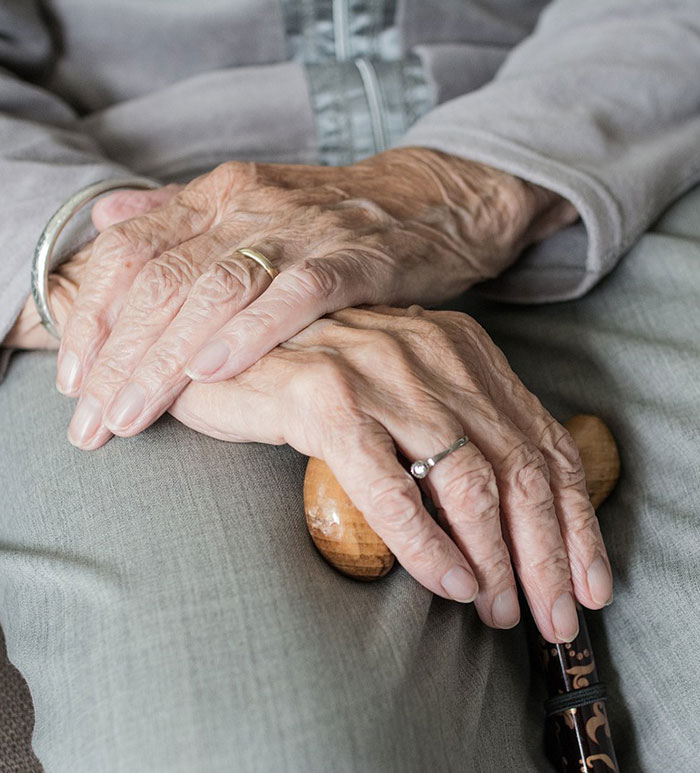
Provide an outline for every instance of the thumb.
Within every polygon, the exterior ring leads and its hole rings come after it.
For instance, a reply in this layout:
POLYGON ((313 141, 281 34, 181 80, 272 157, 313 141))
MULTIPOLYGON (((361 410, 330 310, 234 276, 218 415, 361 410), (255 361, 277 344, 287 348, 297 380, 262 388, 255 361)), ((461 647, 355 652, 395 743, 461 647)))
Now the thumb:
POLYGON ((98 230, 102 231, 115 224, 148 212, 166 203, 185 186, 172 184, 164 187, 151 190, 120 190, 105 196, 96 202, 92 210, 92 217, 93 223, 98 230))

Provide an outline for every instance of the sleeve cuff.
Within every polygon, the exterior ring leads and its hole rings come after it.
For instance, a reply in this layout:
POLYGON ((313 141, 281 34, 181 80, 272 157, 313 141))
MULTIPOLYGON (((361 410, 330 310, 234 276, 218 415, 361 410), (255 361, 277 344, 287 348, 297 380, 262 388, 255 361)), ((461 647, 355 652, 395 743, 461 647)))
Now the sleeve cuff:
POLYGON ((422 146, 483 163, 555 192, 569 200, 579 212, 582 222, 558 232, 526 250, 511 268, 498 277, 479 286, 482 292, 490 297, 520 303, 540 303, 567 300, 582 296, 614 267, 619 256, 629 245, 624 242, 621 215, 616 201, 601 183, 581 171, 568 167, 495 134, 469 127, 446 126, 436 121, 439 108, 409 130, 399 142, 398 147, 422 146))

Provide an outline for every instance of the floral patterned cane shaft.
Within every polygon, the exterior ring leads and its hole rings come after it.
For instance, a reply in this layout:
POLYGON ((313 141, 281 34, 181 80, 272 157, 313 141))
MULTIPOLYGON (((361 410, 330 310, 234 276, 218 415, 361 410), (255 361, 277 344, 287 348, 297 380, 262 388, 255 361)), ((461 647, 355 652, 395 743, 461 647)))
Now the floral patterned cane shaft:
MULTIPOLYGON (((547 719, 546 740, 549 757, 557 769, 565 773, 615 773, 619 771, 611 736, 604 699, 600 698, 576 707, 552 711, 547 719)), ((548 695, 558 701, 558 696, 569 695, 576 703, 576 692, 600 684, 587 628, 581 608, 577 606, 580 627, 579 634, 573 642, 564 644, 551 644, 538 635, 539 652, 547 681, 548 695)))

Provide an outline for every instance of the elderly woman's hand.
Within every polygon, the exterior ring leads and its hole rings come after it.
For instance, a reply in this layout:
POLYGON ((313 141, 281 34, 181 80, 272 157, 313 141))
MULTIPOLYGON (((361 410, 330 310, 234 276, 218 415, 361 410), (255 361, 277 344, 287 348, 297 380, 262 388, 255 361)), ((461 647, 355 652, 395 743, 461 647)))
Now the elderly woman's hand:
MULTIPOLYGON (((48 290, 52 310, 60 330, 69 314, 78 291, 83 272, 92 250, 92 242, 73 252, 70 258, 49 275, 48 290)), ((58 341, 43 327, 33 299, 29 296, 13 326, 1 343, 3 347, 26 350, 47 349, 58 349, 58 341)))
MULTIPOLYGON (((124 190, 98 201, 92 211, 92 218, 96 227, 101 231, 112 225, 142 214, 164 204, 182 188, 178 185, 169 185, 159 189, 138 191, 124 190)), ((48 291, 50 303, 59 331, 63 329, 76 299, 86 266, 91 257, 94 241, 79 248, 50 274, 48 280, 48 291)), ((31 295, 25 303, 16 321, 0 345, 8 348, 28 350, 58 348, 58 342, 43 326, 31 295)))
POLYGON ((230 381, 213 384, 191 383, 169 410, 177 418, 194 429, 225 440, 289 443, 303 453, 325 459, 354 503, 404 566, 421 584, 441 596, 464 602, 474 600, 480 617, 486 624, 507 629, 520 619, 513 570, 517 572, 540 632, 552 643, 573 639, 578 629, 573 594, 585 607, 600 608, 612 598, 611 572, 598 524, 587 494, 581 463, 573 440, 516 377, 500 351, 472 318, 455 312, 427 312, 415 306, 407 310, 384 308, 343 310, 318 321, 230 381), (411 461, 443 450, 466 432, 471 441, 436 464, 423 482, 438 510, 444 532, 424 509, 418 485, 397 460, 397 450, 411 461))
POLYGON ((497 275, 512 262, 523 247, 576 216, 570 205, 558 196, 495 169, 417 147, 391 151, 344 168, 227 163, 189 184, 163 207, 105 230, 96 240, 73 311, 66 325, 59 354, 58 387, 68 395, 81 395, 69 433, 73 442, 86 450, 103 444, 113 432, 133 434, 145 428, 170 405, 191 378, 217 381, 241 372, 278 344, 330 311, 366 303, 434 303, 455 295, 477 281, 497 275), (256 262, 233 253, 237 247, 251 247, 265 254, 281 272, 273 282, 256 262))

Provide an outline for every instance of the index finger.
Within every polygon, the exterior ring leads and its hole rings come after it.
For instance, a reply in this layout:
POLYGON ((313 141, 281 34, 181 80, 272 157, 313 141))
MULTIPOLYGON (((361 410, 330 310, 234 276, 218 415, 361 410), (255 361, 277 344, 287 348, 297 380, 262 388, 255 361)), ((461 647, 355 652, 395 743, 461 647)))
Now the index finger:
POLYGON ((164 205, 148 213, 112 226, 97 237, 71 312, 67 320, 59 348, 57 388, 65 394, 76 397, 94 360, 108 336, 131 285, 135 278, 146 263, 169 249, 202 233, 208 229, 214 216, 204 205, 200 197, 191 196, 184 190, 164 205), (64 382, 63 374, 70 373, 70 379, 64 382))
POLYGON ((363 302, 361 298, 352 294, 357 283, 347 280, 348 266, 343 257, 330 257, 310 259, 292 265, 277 276, 266 291, 219 330, 211 341, 197 352, 186 368, 187 375, 193 380, 207 383, 229 379, 244 371, 279 344, 284 342, 327 313, 363 302))

